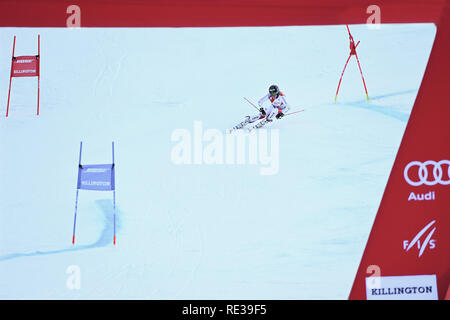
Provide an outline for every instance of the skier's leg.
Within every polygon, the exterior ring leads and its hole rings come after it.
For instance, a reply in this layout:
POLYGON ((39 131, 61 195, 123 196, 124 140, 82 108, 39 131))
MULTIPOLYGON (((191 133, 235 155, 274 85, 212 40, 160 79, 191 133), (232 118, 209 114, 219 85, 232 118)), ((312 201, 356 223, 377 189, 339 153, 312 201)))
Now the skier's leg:
POLYGON ((274 108, 277 109, 272 105, 266 108, 268 109, 263 109, 264 112, 261 112, 257 115, 251 116, 248 123, 252 123, 258 120, 265 118, 267 119, 267 116, 271 113, 272 113, 274 108))
POLYGON ((269 122, 271 122, 274 117, 278 114, 278 108, 271 106, 266 110, 266 117, 254 126, 253 125, 252 129, 257 129, 262 127, 265 125, 269 122))
POLYGON ((246 116, 245 120, 241 122, 232 129, 241 129, 246 125, 250 123, 252 123, 256 121, 264 118, 264 114, 263 116, 262 113, 259 113, 259 114, 251 116, 246 116))
POLYGON ((266 121, 271 122, 276 115, 278 114, 278 110, 280 110, 277 108, 272 106, 267 110, 266 117, 266 121))
POLYGON ((252 116, 246 116, 245 120, 236 125, 233 129, 241 129, 249 123, 251 123, 259 119, 263 118, 265 117, 260 114, 252 116))
POLYGON ((259 114, 253 116, 249 116, 248 121, 248 123, 252 123, 263 118, 264 118, 264 114, 263 116, 260 112, 259 114))

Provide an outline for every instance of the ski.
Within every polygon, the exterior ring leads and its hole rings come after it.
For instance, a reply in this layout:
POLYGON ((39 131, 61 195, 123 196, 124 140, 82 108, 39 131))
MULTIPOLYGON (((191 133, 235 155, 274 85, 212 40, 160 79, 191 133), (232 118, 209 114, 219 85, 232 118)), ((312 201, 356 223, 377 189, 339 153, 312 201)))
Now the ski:
POLYGON ((246 116, 245 120, 241 122, 232 128, 231 129, 227 129, 227 133, 231 133, 231 132, 243 129, 248 123, 249 125, 249 122, 250 116, 246 116))
POLYGON ((262 128, 263 127, 268 123, 272 121, 269 121, 264 118, 256 124, 248 128, 246 128, 244 129, 248 132, 254 131, 253 130, 262 128))
MULTIPOLYGON (((250 123, 249 120, 250 116, 247 116, 245 120, 241 122, 232 128, 231 129, 227 129, 227 133, 231 133, 235 131, 242 130, 247 132, 251 132, 252 130, 257 129, 264 127, 267 123, 272 121, 268 121, 264 118, 251 127, 245 127, 250 123)), ((287 116, 306 111, 304 109, 296 111, 285 114, 285 116, 287 116)))
POLYGON ((227 133, 230 133, 240 131, 248 133, 255 129, 257 129, 263 127, 266 123, 270 122, 264 118, 255 122, 257 122, 257 123, 250 127, 245 127, 250 123, 245 121, 244 121, 232 128, 227 130, 227 133), (242 123, 246 122, 245 123, 245 124, 242 123))

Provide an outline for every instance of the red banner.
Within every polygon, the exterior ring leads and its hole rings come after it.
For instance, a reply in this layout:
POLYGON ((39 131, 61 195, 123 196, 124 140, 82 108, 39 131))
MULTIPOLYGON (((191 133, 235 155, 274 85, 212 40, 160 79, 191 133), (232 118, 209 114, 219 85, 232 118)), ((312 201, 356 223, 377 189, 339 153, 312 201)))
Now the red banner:
POLYGON ((11 77, 32 77, 39 76, 39 56, 22 56, 20 57, 13 57, 12 64, 11 73, 11 77))
POLYGON ((450 276, 450 132, 449 128, 450 110, 448 103, 448 86, 450 82, 450 19, 450 0, 442 13, 434 44, 425 75, 413 109, 377 215, 350 295, 350 299, 385 299, 412 298, 412 294, 427 293, 437 293, 438 299, 444 299, 449 286, 450 276), (435 275, 434 285, 430 282, 424 285, 423 278, 435 275))
MULTIPOLYGON (((437 22, 445 0, 379 0, 375 2, 368 0, 227 0, 135 0, 131 1, 121 0, 76 0, 76 4, 81 10, 81 27, 211 27, 234 26, 271 26, 356 24, 366 23, 368 17, 367 8, 374 3, 381 8, 382 16, 382 23, 402 23, 437 22)), ((0 27, 67 27, 66 19, 71 17, 72 13, 66 13, 68 9, 75 2, 67 0, 47 0, 43 1, 29 0, 1 0, 0 5, 0 27)))

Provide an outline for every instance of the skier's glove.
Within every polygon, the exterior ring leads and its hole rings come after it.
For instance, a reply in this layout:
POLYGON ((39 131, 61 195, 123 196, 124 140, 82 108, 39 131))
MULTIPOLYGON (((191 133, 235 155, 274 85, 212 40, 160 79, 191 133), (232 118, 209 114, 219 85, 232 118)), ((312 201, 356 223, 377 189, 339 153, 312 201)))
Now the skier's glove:
POLYGON ((261 107, 259 110, 264 117, 266 114, 266 113, 264 109, 264 108, 261 107))
POLYGON ((281 119, 284 115, 284 113, 280 113, 276 115, 276 119, 281 119))

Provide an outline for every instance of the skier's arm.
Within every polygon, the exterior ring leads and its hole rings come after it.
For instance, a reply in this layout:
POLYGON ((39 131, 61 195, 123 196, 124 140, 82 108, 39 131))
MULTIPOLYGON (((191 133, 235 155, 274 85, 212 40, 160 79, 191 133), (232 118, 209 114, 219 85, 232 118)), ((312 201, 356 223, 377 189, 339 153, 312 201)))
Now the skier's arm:
POLYGON ((283 114, 286 114, 291 108, 287 101, 286 100, 284 96, 281 96, 281 97, 283 104, 284 108, 282 110, 283 114))
POLYGON ((261 109, 263 106, 261 105, 263 105, 265 101, 269 100, 269 94, 267 94, 258 101, 258 105, 261 109))

